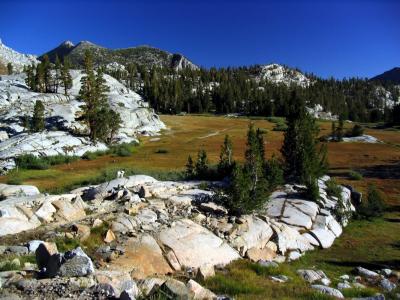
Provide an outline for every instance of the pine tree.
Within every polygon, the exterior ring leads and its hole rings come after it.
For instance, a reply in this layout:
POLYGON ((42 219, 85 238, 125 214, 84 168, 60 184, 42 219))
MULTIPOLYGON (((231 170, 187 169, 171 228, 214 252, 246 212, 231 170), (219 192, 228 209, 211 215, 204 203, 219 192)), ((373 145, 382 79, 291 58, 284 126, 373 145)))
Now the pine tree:
POLYGON ((186 167, 186 177, 190 179, 195 177, 195 168, 193 160, 191 156, 189 155, 187 160, 186 167))
POLYGON ((331 137, 332 141, 336 141, 337 139, 336 133, 337 135, 336 128, 336 123, 333 121, 331 125, 331 137))
POLYGON ((297 96, 296 92, 293 92, 289 102, 289 111, 287 119, 287 123, 288 127, 284 136, 284 142, 281 151, 283 157, 285 161, 285 174, 288 180, 304 184, 313 185, 318 177, 323 175, 326 170, 326 155, 318 151, 318 141, 317 139, 319 130, 315 123, 315 119, 307 113, 304 102, 297 96))
POLYGON ((46 93, 51 92, 51 87, 52 79, 50 61, 48 55, 44 55, 43 58, 43 60, 40 65, 42 66, 41 69, 42 73, 43 71, 43 76, 44 90, 46 93))
POLYGON ((70 68, 70 64, 68 58, 66 57, 64 57, 64 61, 63 65, 61 69, 61 78, 64 89, 64 93, 67 97, 68 93, 68 88, 69 90, 72 86, 72 79, 69 68, 70 68))
POLYGON ((84 102, 82 119, 87 123, 89 130, 89 136, 91 141, 95 142, 99 140, 106 142, 111 143, 120 126, 121 120, 119 114, 116 112, 111 110, 109 106, 107 93, 109 90, 108 86, 105 84, 105 80, 101 69, 98 69, 97 74, 94 73, 91 53, 88 50, 85 54, 85 70, 86 76, 82 76, 81 83, 82 85, 79 94, 80 99, 84 102))
POLYGON ((195 167, 195 172, 196 176, 202 179, 206 178, 208 174, 208 160, 206 151, 203 149, 198 152, 198 154, 197 159, 195 167))
POLYGON ((232 155, 233 155, 233 149, 232 142, 229 136, 230 135, 225 135, 224 142, 222 146, 221 145, 220 160, 218 166, 218 172, 221 176, 222 177, 228 176, 231 174, 234 163, 232 155))
POLYGON ((36 87, 35 76, 34 72, 35 66, 33 65, 29 66, 26 66, 24 69, 24 71, 26 75, 25 82, 26 84, 31 90, 36 91, 36 87))
POLYGON ((268 183, 269 190, 271 191, 273 190, 284 183, 284 176, 282 166, 281 164, 275 156, 273 154, 272 158, 267 161, 266 166, 266 179, 268 183))
POLYGON ((338 142, 339 142, 343 141, 344 133, 344 122, 343 117, 341 114, 339 117, 339 124, 336 130, 336 138, 338 142))
POLYGON ((45 109, 43 104, 42 101, 38 100, 35 103, 33 116, 32 121, 32 130, 35 132, 39 132, 44 130, 45 128, 44 111, 45 109))
POLYGON ((55 72, 54 85, 54 89, 55 93, 58 93, 58 90, 61 78, 61 63, 59 58, 57 54, 56 53, 55 66, 55 72))
POLYGON ((8 75, 12 75, 13 73, 13 65, 9 62, 7 65, 7 67, 8 75))
POLYGON ((265 175, 264 168, 265 164, 264 157, 264 142, 260 131, 254 130, 254 126, 250 124, 247 136, 247 143, 245 155, 245 162, 243 167, 235 166, 233 172, 230 186, 228 190, 229 197, 227 198, 226 203, 232 213, 239 215, 249 213, 262 207, 268 199, 268 184, 265 175))

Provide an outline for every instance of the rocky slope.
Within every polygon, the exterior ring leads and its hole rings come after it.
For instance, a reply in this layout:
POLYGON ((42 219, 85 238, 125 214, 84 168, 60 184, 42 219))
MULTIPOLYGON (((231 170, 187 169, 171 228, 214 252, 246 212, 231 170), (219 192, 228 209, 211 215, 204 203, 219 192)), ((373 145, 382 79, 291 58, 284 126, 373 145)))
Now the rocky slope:
MULTIPOLYGON (((83 187, 62 195, 43 195, 34 186, 20 186, 0 185, 0 195, 4 200, 0 202, 0 223, 2 236, 17 234, 22 237, 37 230, 42 230, 41 241, 27 241, 0 247, 4 252, 16 250, 20 253, 36 252, 36 265, 28 265, 25 272, 4 278, 2 292, 17 293, 25 298, 34 295, 41 286, 56 285, 51 289, 45 289, 46 299, 52 299, 70 294, 89 300, 95 291, 109 291, 112 296, 124 298, 122 292, 147 295, 155 284, 175 293, 184 292, 192 295, 187 299, 216 299, 216 295, 196 285, 193 279, 211 276, 214 272, 214 267, 220 268, 234 260, 244 257, 259 263, 278 263, 298 259, 306 252, 318 248, 328 248, 342 232, 342 226, 333 215, 339 199, 327 195, 325 182, 330 179, 327 175, 318 181, 321 197, 319 204, 308 200, 302 196, 305 187, 297 185, 286 185, 272 194, 266 207, 256 214, 238 217, 230 216, 224 207, 212 202, 213 191, 200 189, 200 182, 162 182, 145 175, 137 175, 126 178, 120 178, 95 186, 83 187), (79 247, 71 252, 59 253, 52 240, 66 238, 75 238, 83 241, 91 238, 91 228, 102 226, 108 221, 103 245, 98 245, 90 259, 79 247), (191 280, 186 284, 173 281, 165 276, 183 272, 191 280), (208 295, 202 298, 194 296, 193 285, 208 295), (76 280, 86 284, 75 286, 76 280), (49 281, 40 278, 55 278, 49 281)), ((355 211, 351 201, 354 192, 341 186, 343 203, 348 211, 355 211)))
MULTIPOLYGON (((18 155, 30 153, 36 155, 53 155, 57 154, 80 155, 87 151, 104 150, 106 146, 100 143, 94 145, 83 135, 87 133, 86 125, 76 119, 80 114, 82 103, 77 98, 81 84, 80 80, 83 76, 81 71, 72 70, 73 85, 69 92, 69 97, 59 93, 36 93, 29 90, 24 81, 24 75, 1 76, 0 81, 0 167, 7 169, 13 166, 13 158, 18 155), (23 116, 32 116, 35 100, 40 100, 44 103, 45 109, 46 131, 41 133, 31 134, 23 127, 23 116)), ((117 136, 118 142, 131 142, 136 140, 138 134, 154 135, 166 127, 159 118, 148 105, 139 95, 125 87, 110 75, 103 75, 110 90, 108 94, 110 107, 119 113, 122 120, 122 124, 117 136)))
MULTIPOLYGON (((2 42, 0 38, 0 65, 3 65, 2 69, 4 70, 8 63, 11 63, 15 72, 21 72, 24 66, 26 65, 37 64, 38 62, 36 56, 27 54, 22 54, 8 47, 2 43, 2 42)), ((1 74, 5 74, 7 73, 3 72, 1 74)))
POLYGON ((112 63, 118 63, 126 66, 130 63, 141 64, 139 65, 170 67, 177 70, 187 67, 197 69, 198 67, 181 54, 174 54, 149 46, 142 46, 120 49, 109 49, 92 43, 88 41, 82 41, 75 45, 69 41, 65 41, 56 48, 42 55, 39 59, 43 57, 46 54, 49 56, 50 60, 54 62, 57 54, 62 60, 66 55, 75 67, 79 67, 83 65, 85 51, 89 49, 95 54, 93 56, 95 65, 106 65, 112 63))
POLYGON ((257 80, 266 80, 276 84, 295 85, 303 87, 307 87, 311 84, 311 80, 298 70, 287 67, 282 65, 276 64, 270 64, 268 65, 264 65, 260 66, 259 74, 256 77, 257 80))

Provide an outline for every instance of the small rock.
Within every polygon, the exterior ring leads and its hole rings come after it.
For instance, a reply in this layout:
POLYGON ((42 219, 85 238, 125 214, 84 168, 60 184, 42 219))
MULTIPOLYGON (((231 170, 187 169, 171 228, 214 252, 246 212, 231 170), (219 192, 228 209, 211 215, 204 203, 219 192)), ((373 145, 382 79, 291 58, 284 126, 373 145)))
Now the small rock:
POLYGON ((226 215, 228 212, 226 208, 222 206, 218 205, 213 202, 209 202, 205 203, 201 203, 199 208, 206 212, 212 213, 216 215, 226 215))
POLYGON ((315 281, 320 281, 324 278, 328 278, 322 270, 307 270, 299 269, 301 270, 297 270, 297 272, 299 275, 303 277, 303 279, 310 283, 317 282, 315 281))
POLYGON ((287 276, 283 275, 277 275, 275 276, 270 276, 269 278, 274 281, 276 282, 283 283, 284 283, 290 280, 289 279, 287 276))
POLYGON ((322 278, 320 281, 323 285, 328 286, 332 283, 331 282, 329 278, 322 278))
POLYGON ((396 284, 391 282, 391 281, 385 278, 380 281, 380 285, 384 291, 389 292, 390 292, 394 289, 396 288, 396 284))
POLYGON ((190 279, 187 284, 186 286, 193 296, 193 299, 203 300, 207 299, 208 300, 217 299, 216 295, 214 293, 207 289, 203 287, 198 283, 195 281, 191 279, 190 279))
POLYGON ((8 246, 6 250, 7 253, 11 253, 17 255, 24 255, 28 254, 28 247, 24 246, 8 246))
POLYGON ((296 251, 291 251, 288 256, 289 261, 297 260, 298 259, 302 256, 300 252, 296 251))
POLYGON ((110 229, 109 229, 106 234, 106 236, 104 240, 105 243, 110 243, 116 239, 114 232, 110 229))
POLYGON ((177 280, 169 278, 161 287, 162 291, 167 294, 167 295, 173 299, 188 299, 189 297, 190 292, 188 288, 187 288, 185 284, 177 280))
POLYGON ((211 264, 205 264, 201 266, 200 266, 197 273, 197 277, 201 280, 205 280, 206 278, 214 276, 215 274, 214 266, 211 264))
POLYGON ((43 241, 39 240, 33 240, 29 242, 28 242, 27 246, 30 253, 34 253, 41 243, 45 243, 43 241))
POLYGON ((349 282, 345 281, 346 282, 342 282, 338 283, 337 287, 339 290, 351 288, 351 286, 349 282))
POLYGON ((350 280, 350 276, 346 274, 342 275, 339 277, 339 278, 343 280, 350 280))
POLYGON ((102 226, 104 222, 101 220, 97 218, 97 219, 94 220, 92 226, 92 228, 96 228, 102 226))
POLYGON ((276 252, 275 252, 269 248, 258 249, 258 248, 253 247, 246 252, 246 257, 248 257, 251 261, 256 262, 260 260, 268 260, 268 261, 273 259, 277 256, 276 252))
POLYGON ((82 224, 73 224, 71 227, 72 231, 74 231, 76 235, 77 235, 81 242, 89 238, 91 232, 90 227, 82 224))
POLYGON ((375 278, 379 276, 379 274, 375 272, 362 267, 357 267, 356 270, 357 274, 358 274, 364 277, 369 278, 375 278))
POLYGON ((344 299, 344 297, 342 293, 338 290, 333 288, 322 285, 312 285, 311 287, 321 292, 322 293, 332 296, 337 298, 344 299))
POLYGON ((63 256, 63 260, 66 260, 62 264, 59 270, 58 274, 63 277, 75 277, 86 276, 94 273, 94 266, 92 261, 84 252, 80 247, 78 247, 71 251, 66 252, 63 256))
POLYGON ((261 266, 269 268, 278 268, 279 264, 273 261, 270 261, 260 260, 259 259, 258 264, 261 266))
POLYGON ((389 269, 385 268, 387 269, 383 269, 379 272, 386 277, 388 277, 392 274, 392 270, 390 269, 389 269))
POLYGON ((353 283, 353 287, 355 288, 362 289, 366 288, 365 285, 362 284, 358 282, 354 282, 356 283, 353 283))

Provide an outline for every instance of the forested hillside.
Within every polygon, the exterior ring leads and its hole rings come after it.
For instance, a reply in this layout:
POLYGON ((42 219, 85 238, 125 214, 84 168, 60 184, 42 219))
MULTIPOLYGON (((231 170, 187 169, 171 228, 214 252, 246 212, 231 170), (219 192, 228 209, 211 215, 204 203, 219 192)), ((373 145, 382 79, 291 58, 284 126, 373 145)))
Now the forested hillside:
POLYGON ((158 113, 174 114, 183 112, 192 113, 200 113, 213 112, 221 114, 238 113, 249 115, 276 116, 286 116, 288 109, 288 100, 293 89, 306 102, 308 107, 313 107, 318 103, 327 111, 353 121, 372 122, 390 120, 393 107, 400 97, 400 87, 391 83, 384 83, 358 78, 353 78, 341 80, 332 79, 322 79, 312 75, 306 75, 310 84, 304 84, 304 78, 298 79, 298 71, 284 67, 285 72, 279 73, 280 69, 266 75, 262 71, 266 67, 257 65, 248 67, 229 68, 193 69, 187 68, 177 71, 166 68, 153 67, 149 69, 142 65, 129 64, 127 68, 121 69, 104 69, 109 73, 142 95, 158 113))

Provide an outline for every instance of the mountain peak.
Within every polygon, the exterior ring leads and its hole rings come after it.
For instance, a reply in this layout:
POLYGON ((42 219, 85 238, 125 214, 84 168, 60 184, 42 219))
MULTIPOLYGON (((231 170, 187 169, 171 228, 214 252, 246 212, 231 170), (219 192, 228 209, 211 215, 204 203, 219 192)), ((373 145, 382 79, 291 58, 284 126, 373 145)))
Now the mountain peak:
POLYGON ((67 40, 65 41, 60 44, 60 47, 64 47, 71 48, 75 46, 70 40, 67 40))

